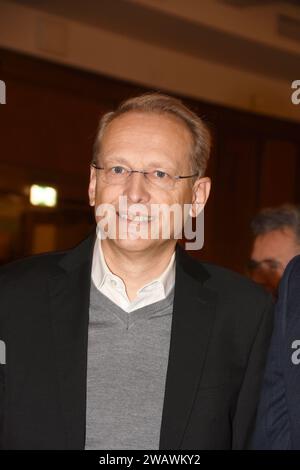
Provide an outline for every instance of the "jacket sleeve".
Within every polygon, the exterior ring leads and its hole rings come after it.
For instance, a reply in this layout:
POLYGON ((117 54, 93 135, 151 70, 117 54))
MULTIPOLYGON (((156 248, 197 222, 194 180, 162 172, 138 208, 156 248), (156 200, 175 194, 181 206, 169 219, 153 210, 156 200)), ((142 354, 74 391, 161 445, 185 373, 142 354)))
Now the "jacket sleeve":
POLYGON ((270 339, 272 334, 274 310, 272 298, 268 295, 266 299, 258 328, 248 358, 247 366, 242 384, 240 389, 233 421, 232 449, 249 449, 251 445, 251 441, 253 433, 259 397, 263 375, 270 339))
POLYGON ((258 411, 252 446, 253 449, 270 450, 287 450, 292 448, 291 441, 291 436, 289 415, 286 398, 285 377, 283 362, 283 354, 286 346, 284 341, 286 328, 287 314, 287 299, 290 276, 295 263, 293 260, 288 266, 280 283, 279 296, 275 311, 275 318, 274 329, 266 367, 258 411))

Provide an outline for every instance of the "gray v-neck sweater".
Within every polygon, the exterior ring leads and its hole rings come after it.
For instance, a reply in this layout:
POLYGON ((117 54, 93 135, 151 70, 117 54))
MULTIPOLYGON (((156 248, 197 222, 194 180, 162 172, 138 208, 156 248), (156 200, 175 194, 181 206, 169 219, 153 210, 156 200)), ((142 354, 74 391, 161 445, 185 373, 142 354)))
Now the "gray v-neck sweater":
POLYGON ((169 351, 173 305, 174 288, 167 298, 129 313, 124 311, 99 291, 93 283, 91 284, 88 342, 87 398, 86 429, 86 449, 103 449, 108 450, 121 449, 158 449, 169 351))

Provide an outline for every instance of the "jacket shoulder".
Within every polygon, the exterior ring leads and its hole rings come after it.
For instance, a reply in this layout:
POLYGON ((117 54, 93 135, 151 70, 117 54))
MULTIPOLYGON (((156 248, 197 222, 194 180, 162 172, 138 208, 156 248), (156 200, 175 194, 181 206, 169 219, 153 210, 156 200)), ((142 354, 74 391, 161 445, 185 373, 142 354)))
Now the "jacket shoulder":
POLYGON ((30 256, 7 264, 0 267, 0 280, 1 286, 11 282, 16 283, 21 280, 26 283, 31 281, 38 282, 38 280, 50 275, 55 275, 60 269, 58 265, 59 262, 66 252, 65 250, 60 252, 53 252, 30 256))
POLYGON ((284 275, 283 282, 287 280, 290 282, 294 282, 299 280, 300 274, 300 255, 297 255, 289 262, 285 270, 284 275))
POLYGON ((230 295, 234 295, 237 297, 243 297, 244 299, 249 297, 253 298, 257 300, 260 299, 263 301, 270 299, 270 295, 260 286, 245 276, 226 268, 210 263, 203 263, 203 265, 210 275, 209 281, 208 282, 212 288, 214 288, 223 293, 226 293, 230 295))
POLYGON ((34 284, 44 283, 45 279, 54 276, 58 275, 63 271, 74 268, 84 262, 90 259, 92 251, 91 249, 94 243, 94 235, 92 232, 87 238, 83 240, 76 246, 67 250, 50 252, 27 257, 0 267, 0 275, 1 291, 5 283, 12 283, 13 287, 22 284, 24 290, 25 287, 34 284))
POLYGON ((298 322, 299 315, 300 295, 300 291, 299 287, 300 283, 300 254, 290 261, 286 268, 282 279, 280 283, 279 292, 279 296, 277 308, 278 312, 285 317, 287 321, 298 322))

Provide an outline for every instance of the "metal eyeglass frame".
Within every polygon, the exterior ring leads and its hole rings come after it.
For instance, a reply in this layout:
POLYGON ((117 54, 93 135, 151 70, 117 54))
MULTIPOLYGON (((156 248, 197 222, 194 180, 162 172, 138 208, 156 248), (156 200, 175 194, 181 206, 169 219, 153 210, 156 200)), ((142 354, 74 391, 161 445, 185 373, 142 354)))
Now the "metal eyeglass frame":
MULTIPOLYGON (((169 177, 175 180, 191 178, 199 175, 196 173, 192 175, 188 175, 180 176, 182 175, 172 176, 167 173, 169 177)), ((135 170, 131 169, 129 170, 126 168, 125 168, 128 172, 128 177, 130 177, 132 173, 140 173, 144 175, 145 176, 150 173, 153 173, 148 171, 142 170, 135 170)), ((98 170, 105 170, 105 168, 103 167, 97 166, 95 162, 94 164, 92 161, 91 166, 94 168, 98 170)), ((114 166, 119 166, 121 167, 123 165, 116 165, 114 166)), ((162 172, 164 172, 163 169, 162 172)))

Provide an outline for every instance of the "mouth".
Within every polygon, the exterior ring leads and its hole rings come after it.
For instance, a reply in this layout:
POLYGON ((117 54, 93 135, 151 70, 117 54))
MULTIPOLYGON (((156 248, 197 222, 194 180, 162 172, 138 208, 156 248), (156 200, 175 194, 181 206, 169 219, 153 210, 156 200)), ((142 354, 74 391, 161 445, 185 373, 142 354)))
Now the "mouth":
POLYGON ((154 217, 153 217, 146 215, 131 215, 127 213, 121 213, 117 212, 118 217, 122 220, 135 223, 149 223, 154 220, 154 217))

